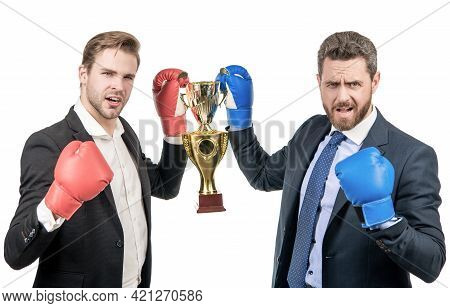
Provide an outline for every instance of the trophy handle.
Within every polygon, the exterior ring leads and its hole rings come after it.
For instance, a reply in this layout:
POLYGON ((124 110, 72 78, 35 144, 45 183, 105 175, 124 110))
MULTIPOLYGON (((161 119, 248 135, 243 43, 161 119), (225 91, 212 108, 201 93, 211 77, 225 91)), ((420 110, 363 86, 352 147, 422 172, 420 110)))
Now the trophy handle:
MULTIPOLYGON (((226 100, 228 96, 228 91, 225 83, 225 86, 223 91, 221 85, 224 82, 220 81, 219 82, 219 90, 221 98, 220 101, 217 105, 219 106, 223 104, 226 100)), ((221 68, 220 70, 220 74, 225 75, 230 75, 229 71, 225 68, 221 68)))
POLYGON ((221 94, 222 98, 218 104, 218 106, 220 106, 224 103, 225 103, 228 96, 228 91, 224 91, 222 92, 221 90, 221 94))
POLYGON ((223 74, 230 75, 229 71, 225 68, 221 68, 220 70, 220 74, 223 74))
POLYGON ((186 102, 184 97, 187 95, 184 93, 180 93, 180 98, 185 107, 188 108, 190 107, 186 102))
POLYGON ((197 163, 197 161, 194 156, 192 152, 190 139, 189 136, 191 134, 187 133, 183 133, 182 136, 183 145, 188 156, 193 164, 200 170, 199 166, 197 163))
POLYGON ((218 161, 221 161, 225 154, 227 149, 228 143, 228 132, 221 132, 220 145, 221 143, 220 151, 221 149, 220 156, 220 160, 218 161))

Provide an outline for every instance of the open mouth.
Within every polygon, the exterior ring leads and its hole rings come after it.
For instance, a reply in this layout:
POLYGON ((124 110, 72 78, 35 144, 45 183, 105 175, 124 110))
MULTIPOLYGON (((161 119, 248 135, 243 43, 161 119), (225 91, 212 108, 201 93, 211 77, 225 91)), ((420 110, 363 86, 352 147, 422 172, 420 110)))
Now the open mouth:
POLYGON ((335 109, 338 113, 344 114, 349 113, 352 111, 353 111, 354 108, 352 107, 339 107, 335 109))
POLYGON ((121 97, 117 96, 110 95, 105 98, 107 102, 108 102, 110 106, 115 107, 119 106, 120 105, 122 101, 121 97))

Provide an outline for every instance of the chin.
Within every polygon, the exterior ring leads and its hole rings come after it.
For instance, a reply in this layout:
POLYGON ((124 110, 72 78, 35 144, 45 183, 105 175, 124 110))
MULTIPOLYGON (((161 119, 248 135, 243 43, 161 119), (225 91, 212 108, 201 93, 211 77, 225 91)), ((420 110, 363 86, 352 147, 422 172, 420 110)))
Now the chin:
POLYGON ((328 117, 333 126, 337 129, 341 131, 344 131, 349 130, 356 126, 356 118, 355 116, 351 117, 339 117, 338 115, 332 114, 334 115, 328 117))
POLYGON ((117 106, 119 107, 112 108, 109 106, 103 106, 102 111, 102 116, 109 119, 117 118, 120 114, 123 108, 122 106, 117 106))
POLYGON ((333 121, 332 122, 335 127, 342 131, 347 130, 349 130, 355 127, 357 123, 356 122, 356 118, 352 117, 353 118, 337 119, 333 119, 333 121))
POLYGON ((353 108, 348 111, 340 112, 337 110, 332 110, 331 113, 327 112, 328 117, 335 128, 341 131, 347 131, 352 129, 356 126, 363 121, 371 105, 366 106, 368 107, 364 106, 361 110, 353 108))
POLYGON ((334 127, 340 131, 346 131, 350 130, 356 126, 355 122, 353 121, 341 121, 337 122, 333 121, 332 123, 334 127))
POLYGON ((101 113, 102 117, 106 118, 107 119, 114 119, 120 116, 120 111, 113 110, 107 109, 103 109, 101 113))

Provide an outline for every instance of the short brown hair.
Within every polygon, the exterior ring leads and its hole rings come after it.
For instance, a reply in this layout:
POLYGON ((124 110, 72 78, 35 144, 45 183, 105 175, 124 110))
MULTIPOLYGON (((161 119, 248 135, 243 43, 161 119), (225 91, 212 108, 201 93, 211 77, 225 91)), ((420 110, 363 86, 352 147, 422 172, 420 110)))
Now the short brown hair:
POLYGON ((318 52, 318 67, 319 75, 322 75, 324 59, 328 57, 332 60, 348 60, 360 57, 364 58, 366 61, 367 69, 372 80, 377 70, 377 51, 371 40, 364 36, 356 32, 350 31, 338 32, 331 35, 323 41, 318 52))
POLYGON ((96 55, 106 49, 113 48, 113 49, 122 50, 135 56, 137 60, 137 65, 139 68, 140 61, 139 52, 140 46, 140 42, 132 35, 128 33, 119 31, 111 31, 98 34, 89 40, 85 47, 83 54, 82 64, 87 68, 87 72, 89 72, 93 64, 94 64, 96 55))

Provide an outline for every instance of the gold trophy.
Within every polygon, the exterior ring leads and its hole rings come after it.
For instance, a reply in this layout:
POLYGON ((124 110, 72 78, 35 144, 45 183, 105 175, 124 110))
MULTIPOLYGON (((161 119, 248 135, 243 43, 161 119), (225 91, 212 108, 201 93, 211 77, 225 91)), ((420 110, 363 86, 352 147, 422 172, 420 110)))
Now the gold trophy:
POLYGON ((227 93, 220 90, 220 81, 207 82, 196 82, 188 83, 186 87, 186 94, 181 94, 181 98, 185 105, 190 108, 197 122, 200 125, 196 131, 182 134, 183 144, 190 159, 200 172, 201 180, 199 195, 199 205, 197 213, 204 213, 225 211, 223 204, 222 194, 218 192, 215 185, 214 176, 216 168, 226 152, 228 140, 228 133, 212 129, 210 125, 217 109, 226 99, 227 93))

